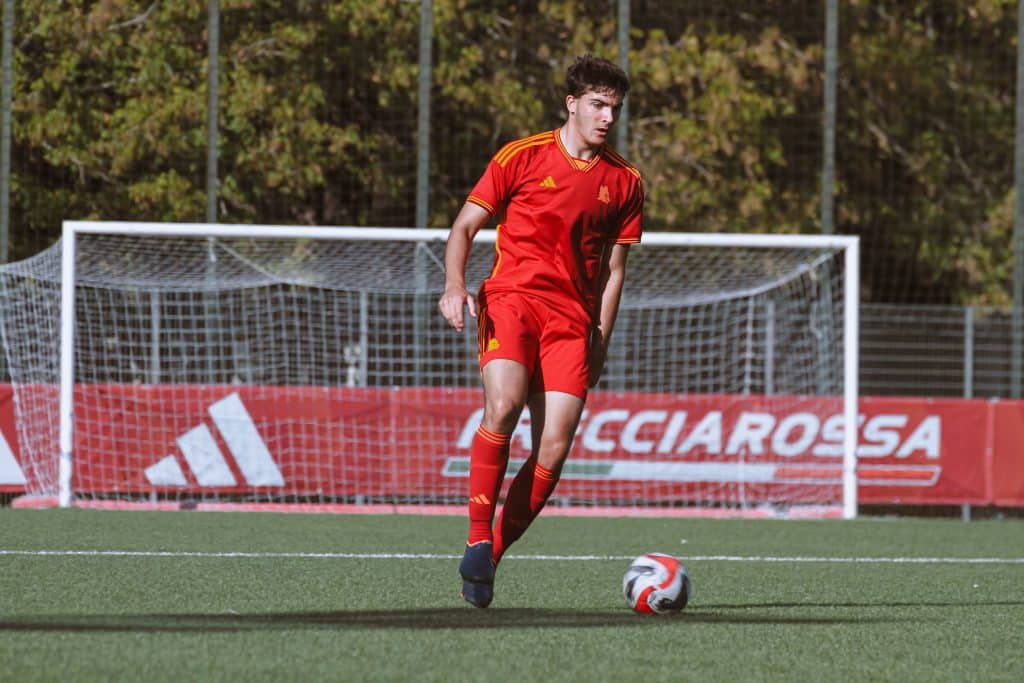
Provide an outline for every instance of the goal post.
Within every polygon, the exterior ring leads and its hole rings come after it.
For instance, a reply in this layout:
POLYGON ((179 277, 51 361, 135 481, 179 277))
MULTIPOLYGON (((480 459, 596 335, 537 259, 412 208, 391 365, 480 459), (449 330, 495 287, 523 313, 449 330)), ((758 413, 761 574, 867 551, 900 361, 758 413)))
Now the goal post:
MULTIPOLYGON (((453 332, 435 310, 442 286, 445 230, 424 229, 66 221, 61 243, 28 260, 3 266, 3 333, 15 397, 19 452, 31 495, 56 497, 62 506, 103 502, 194 504, 455 505, 465 502, 469 444, 483 405, 476 359, 476 329, 453 332)), ((591 395, 553 504, 568 509, 665 514, 690 510, 833 509, 847 519, 857 515, 858 239, 842 236, 668 233, 649 232, 630 251, 626 285, 605 374, 591 395)), ((474 240, 466 277, 472 291, 491 272, 496 234, 485 229, 474 240)), ((528 410, 513 435, 510 476, 530 452, 528 410)))

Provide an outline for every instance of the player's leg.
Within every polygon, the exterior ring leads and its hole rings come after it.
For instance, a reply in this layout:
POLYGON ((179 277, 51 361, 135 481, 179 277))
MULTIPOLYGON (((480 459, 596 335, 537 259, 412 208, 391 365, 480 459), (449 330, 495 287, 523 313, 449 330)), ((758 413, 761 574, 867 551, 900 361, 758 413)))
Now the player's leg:
POLYGON ((463 581, 463 597, 474 606, 487 607, 493 596, 493 580, 494 576, 492 523, 498 497, 507 467, 510 440, 526 401, 532 371, 535 364, 537 336, 531 318, 524 314, 514 297, 506 297, 494 302, 488 302, 480 310, 480 357, 485 403, 483 419, 471 445, 469 488, 469 533, 460 571, 463 581))
POLYGON ((492 541, 491 525, 497 500, 507 467, 511 437, 526 401, 529 380, 527 368, 517 361, 496 358, 485 365, 482 372, 484 388, 485 405, 483 419, 474 437, 470 451, 469 512, 470 525, 467 545, 492 541))
POLYGON ((531 455, 518 472, 510 488, 494 530, 494 558, 496 564, 511 544, 518 540, 541 511, 557 485, 563 465, 568 454, 582 413, 584 402, 582 398, 568 393, 550 391, 532 395, 529 400, 533 446, 531 455))
POLYGON ((494 572, 492 523, 498 497, 507 467, 510 439, 524 405, 529 384, 527 369, 521 364, 513 360, 495 359, 483 367, 485 402, 484 417, 471 445, 469 494, 469 533, 463 558, 459 569, 463 582, 462 596, 476 607, 488 607, 493 597, 494 572))
POLYGON ((531 378, 530 403, 533 445, 531 456, 517 474, 506 497, 506 501, 496 525, 494 548, 496 561, 500 559, 508 547, 519 538, 544 506, 558 482, 563 464, 569 452, 583 409, 588 387, 589 372, 588 355, 590 324, 583 319, 556 307, 544 305, 533 308, 536 317, 542 321, 538 350, 538 367, 531 378))

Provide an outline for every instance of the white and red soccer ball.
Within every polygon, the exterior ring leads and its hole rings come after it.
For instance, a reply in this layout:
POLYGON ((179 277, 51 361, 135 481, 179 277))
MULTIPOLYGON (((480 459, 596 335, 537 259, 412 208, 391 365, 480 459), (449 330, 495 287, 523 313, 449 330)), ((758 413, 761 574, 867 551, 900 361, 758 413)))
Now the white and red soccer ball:
POLYGON ((623 578, 623 592, 627 602, 634 611, 640 614, 664 614, 677 612, 685 608, 691 594, 691 580, 685 568, 676 557, 660 553, 649 553, 635 558, 623 578))

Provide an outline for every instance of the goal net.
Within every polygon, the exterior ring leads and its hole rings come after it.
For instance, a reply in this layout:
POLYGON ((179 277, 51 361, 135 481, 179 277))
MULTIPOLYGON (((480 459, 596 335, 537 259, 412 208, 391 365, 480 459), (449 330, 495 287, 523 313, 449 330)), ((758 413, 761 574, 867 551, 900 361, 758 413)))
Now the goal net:
MULTIPOLYGON (((1 267, 3 337, 15 399, 18 459, 30 494, 68 504, 152 503, 182 506, 195 504, 460 505, 468 494, 469 444, 482 415, 475 328, 453 332, 435 308, 443 283, 444 230, 66 222, 63 241, 30 259, 1 267)), ((604 377, 591 394, 552 505, 610 507, 616 512, 825 506, 856 514, 856 238, 650 233, 630 250, 626 287, 604 377)), ((474 289, 490 271, 494 257, 493 234, 484 230, 474 242, 466 279, 474 289)), ((530 451, 529 411, 514 433, 508 480, 530 451)))

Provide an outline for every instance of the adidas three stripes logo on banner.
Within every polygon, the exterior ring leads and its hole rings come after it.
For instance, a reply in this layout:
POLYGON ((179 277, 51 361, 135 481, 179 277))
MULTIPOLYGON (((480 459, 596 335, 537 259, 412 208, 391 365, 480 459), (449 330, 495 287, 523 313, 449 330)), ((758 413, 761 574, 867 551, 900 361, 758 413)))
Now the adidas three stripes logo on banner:
MULTIPOLYGON (((246 483, 251 486, 284 486, 284 481, 279 469, 237 393, 234 393, 211 405, 208 411, 246 483)), ((239 485, 210 429, 203 423, 175 439, 198 484, 204 487, 227 487, 239 485)), ((188 483, 176 457, 172 453, 144 470, 146 477, 151 484, 158 486, 184 486, 188 483)))

